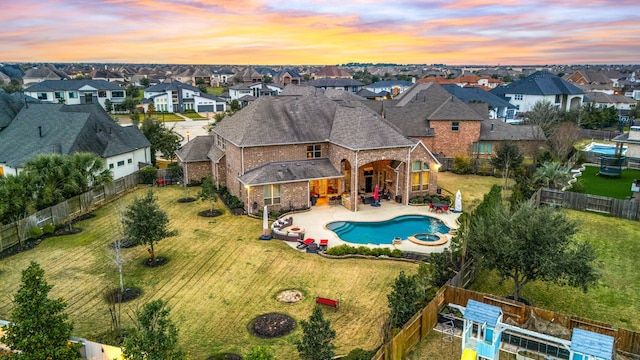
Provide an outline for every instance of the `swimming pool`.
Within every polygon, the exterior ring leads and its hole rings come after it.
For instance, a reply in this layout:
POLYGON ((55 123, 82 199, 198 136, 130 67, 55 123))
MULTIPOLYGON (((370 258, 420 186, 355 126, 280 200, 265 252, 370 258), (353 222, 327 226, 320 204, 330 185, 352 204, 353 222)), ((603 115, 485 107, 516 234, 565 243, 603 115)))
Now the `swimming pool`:
POLYGON ((447 234, 451 229, 440 220, 429 216, 419 215, 404 215, 389 220, 377 222, 364 222, 342 221, 332 222, 326 225, 327 229, 333 231, 338 237, 344 241, 357 244, 391 244, 396 237, 404 240, 415 234, 434 234, 436 233, 447 234))
MULTIPOLYGON (((590 152, 606 155, 614 155, 615 153, 615 145, 602 144, 594 142, 591 143, 585 147, 585 151, 590 152)), ((626 151, 627 147, 623 147, 622 154, 624 155, 626 151)))

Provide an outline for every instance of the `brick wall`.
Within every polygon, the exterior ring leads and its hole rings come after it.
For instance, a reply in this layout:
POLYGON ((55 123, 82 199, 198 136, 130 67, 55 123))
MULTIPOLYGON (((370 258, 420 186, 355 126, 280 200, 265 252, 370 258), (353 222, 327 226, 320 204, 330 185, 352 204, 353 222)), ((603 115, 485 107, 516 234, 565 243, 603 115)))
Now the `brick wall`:
POLYGON ((182 163, 181 165, 183 168, 186 183, 189 184, 193 182, 199 183, 203 177, 209 175, 213 176, 212 167, 210 161, 205 161, 201 162, 194 162, 182 163))
POLYGON ((473 142, 477 142, 479 138, 480 132, 481 121, 459 121, 459 131, 451 131, 452 121, 430 121, 430 127, 434 129, 435 136, 429 137, 415 138, 423 142, 432 153, 438 153, 440 157, 454 157, 457 155, 461 155, 469 157, 472 155, 472 146, 473 142))
MULTIPOLYGON (((280 184, 281 198, 281 204, 276 204, 268 205, 268 211, 292 208, 297 209, 309 207, 310 203, 308 185, 310 184, 306 181, 301 182, 280 184)), ((264 206, 264 186, 255 186, 245 189, 247 196, 247 209, 252 209, 254 201, 257 204, 257 209, 262 210, 264 206)))

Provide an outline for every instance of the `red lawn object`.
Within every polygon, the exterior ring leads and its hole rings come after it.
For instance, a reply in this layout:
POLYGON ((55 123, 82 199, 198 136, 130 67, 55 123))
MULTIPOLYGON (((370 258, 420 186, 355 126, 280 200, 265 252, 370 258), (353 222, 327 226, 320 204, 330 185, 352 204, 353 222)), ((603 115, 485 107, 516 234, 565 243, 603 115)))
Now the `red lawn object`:
POLYGON ((316 297, 316 303, 333 307, 337 309, 339 308, 339 300, 334 300, 326 298, 320 297, 316 297))

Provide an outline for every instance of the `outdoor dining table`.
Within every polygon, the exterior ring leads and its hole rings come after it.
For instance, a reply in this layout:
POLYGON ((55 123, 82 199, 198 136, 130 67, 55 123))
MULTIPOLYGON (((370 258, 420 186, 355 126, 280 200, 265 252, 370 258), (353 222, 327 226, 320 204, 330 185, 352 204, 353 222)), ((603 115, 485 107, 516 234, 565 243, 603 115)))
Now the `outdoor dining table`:
POLYGON ((433 207, 433 211, 438 212, 444 212, 448 211, 448 204, 446 203, 432 203, 433 207))

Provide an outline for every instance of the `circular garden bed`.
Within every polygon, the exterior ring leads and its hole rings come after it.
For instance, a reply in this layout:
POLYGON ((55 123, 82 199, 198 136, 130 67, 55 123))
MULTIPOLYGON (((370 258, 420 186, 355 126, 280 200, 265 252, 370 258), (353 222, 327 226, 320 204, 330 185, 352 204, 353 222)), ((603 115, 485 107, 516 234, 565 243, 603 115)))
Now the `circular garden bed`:
POLYGON ((106 300, 111 303, 125 303, 129 301, 133 300, 137 298, 142 294, 142 290, 139 288, 134 287, 130 288, 125 288, 124 293, 118 288, 111 291, 106 294, 106 300))
POLYGON ((159 267, 164 265, 168 263, 169 259, 164 257, 156 257, 155 259, 149 258, 144 261, 143 265, 146 267, 159 267))
POLYGON ((186 198, 181 198, 176 201, 179 203, 188 203, 196 201, 196 198, 190 197, 184 197, 186 198))
POLYGON ((215 210, 210 210, 200 211, 198 214, 199 216, 204 217, 216 217, 222 215, 222 212, 214 209, 215 210))
POLYGON ((268 313, 257 317, 252 320, 249 325, 249 330, 252 335, 262 338, 274 338, 284 336, 292 332, 296 327, 296 323, 294 319, 287 315, 279 313, 268 313))

